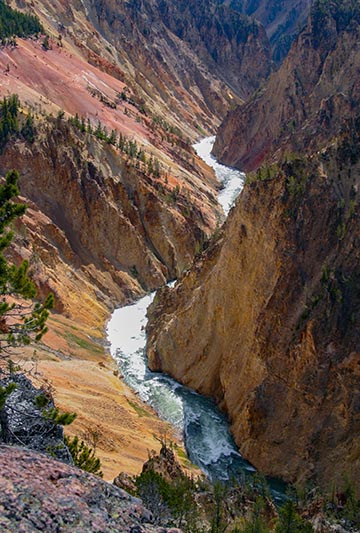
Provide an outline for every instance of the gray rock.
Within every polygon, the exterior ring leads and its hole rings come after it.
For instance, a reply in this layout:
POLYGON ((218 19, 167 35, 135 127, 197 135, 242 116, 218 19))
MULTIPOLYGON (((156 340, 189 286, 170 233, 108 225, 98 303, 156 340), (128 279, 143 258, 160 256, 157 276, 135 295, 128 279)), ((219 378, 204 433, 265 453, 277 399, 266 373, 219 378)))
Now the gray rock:
MULTIPOLYGON (((62 426, 55 423, 48 418, 44 417, 42 410, 37 407, 36 402, 37 397, 44 394, 41 390, 36 388, 26 376, 22 374, 13 374, 0 380, 0 386, 5 386, 11 382, 16 383, 16 389, 7 397, 5 405, 5 415, 7 419, 8 427, 8 437, 6 440, 6 444, 22 446, 45 453, 69 464, 73 464, 71 456, 67 447, 64 442, 64 435, 62 426)), ((54 408, 54 401, 49 396, 49 402, 45 409, 50 409, 54 408)), ((0 443, 4 441, 3 435, 0 431, 0 443)))
POLYGON ((39 453, 18 447, 1 445, 0 450, 0 531, 28 533, 44 532, 101 533, 182 533, 177 529, 158 528, 150 524, 152 516, 139 499, 131 496, 123 490, 79 469, 70 466, 39 453))

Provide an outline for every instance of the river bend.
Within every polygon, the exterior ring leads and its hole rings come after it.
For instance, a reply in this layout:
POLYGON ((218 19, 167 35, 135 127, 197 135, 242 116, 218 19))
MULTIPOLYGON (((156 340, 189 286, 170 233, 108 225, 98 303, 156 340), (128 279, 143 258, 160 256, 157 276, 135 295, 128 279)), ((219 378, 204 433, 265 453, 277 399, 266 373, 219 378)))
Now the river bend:
MULTIPOLYGON (((136 392, 142 400, 154 408, 160 417, 170 422, 183 437, 190 460, 201 468, 203 472, 213 480, 227 480, 232 477, 244 476, 252 473, 256 470, 241 457, 229 432, 227 420, 212 401, 199 395, 164 374, 151 372, 147 367, 145 353, 146 335, 145 337, 146 310, 153 298, 152 294, 143 298, 132 305, 115 310, 108 324, 107 332, 112 354, 126 383, 136 392)), ((222 206, 226 215, 243 186, 245 174, 220 164, 210 155, 215 137, 210 137, 193 146, 197 152, 215 171, 223 186, 219 194, 219 202, 222 206)))

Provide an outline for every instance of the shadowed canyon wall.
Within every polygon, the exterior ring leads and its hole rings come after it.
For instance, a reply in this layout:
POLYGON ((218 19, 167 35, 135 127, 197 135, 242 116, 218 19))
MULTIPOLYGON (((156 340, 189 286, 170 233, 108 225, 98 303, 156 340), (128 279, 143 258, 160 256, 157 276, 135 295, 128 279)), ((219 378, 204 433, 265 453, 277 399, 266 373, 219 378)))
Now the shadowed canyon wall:
POLYGON ((312 16, 307 26, 297 39, 279 71, 273 74, 263 89, 255 93, 246 104, 229 113, 219 130, 213 152, 222 162, 249 172, 258 167, 264 159, 276 160, 284 151, 296 152, 313 151, 325 144, 330 137, 341 131, 343 121, 355 115, 359 109, 359 77, 360 55, 359 44, 360 20, 359 7, 356 2, 342 2, 338 8, 314 4, 312 11, 312 16))

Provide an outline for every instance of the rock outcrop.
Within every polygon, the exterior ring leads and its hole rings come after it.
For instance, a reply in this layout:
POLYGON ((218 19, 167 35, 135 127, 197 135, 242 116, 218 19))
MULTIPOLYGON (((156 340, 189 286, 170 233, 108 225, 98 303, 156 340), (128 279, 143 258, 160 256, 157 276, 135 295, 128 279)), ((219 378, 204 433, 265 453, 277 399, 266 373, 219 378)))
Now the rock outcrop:
POLYGON ((150 471, 156 472, 163 477, 166 481, 170 482, 182 477, 185 473, 181 466, 175 457, 174 451, 163 443, 158 455, 154 454, 144 463, 142 471, 144 473, 150 471))
MULTIPOLYGON (((180 4, 167 0, 140 0, 136 2, 128 2, 121 5, 113 0, 107 0, 103 2, 89 1, 89 17, 95 27, 125 55, 127 61, 139 70, 137 80, 141 80, 141 74, 153 84, 153 96, 160 96, 167 106, 170 102, 172 90, 168 90, 177 87, 177 101, 181 92, 189 92, 194 100, 205 114, 209 115, 209 111, 219 116, 225 96, 221 94, 221 85, 213 80, 223 80, 222 90, 228 87, 238 96, 247 97, 269 73, 270 65, 270 46, 264 30, 262 26, 229 7, 210 0, 200 0, 195 3, 185 0, 180 4)), ((179 107, 181 102, 176 102, 172 104, 179 107)))
POLYGON ((55 422, 49 415, 55 408, 52 396, 49 391, 37 389, 25 375, 17 373, 7 375, 0 372, 0 387, 6 387, 11 383, 15 385, 14 391, 6 397, 5 404, 1 410, 0 443, 23 446, 29 449, 47 454, 73 466, 73 461, 69 451, 64 442, 64 436, 63 427, 55 422), (40 408, 40 400, 44 401, 40 408))
POLYGON ((174 288, 160 290, 149 312, 147 352, 151 369, 163 371, 202 393, 214 397, 229 416, 233 434, 242 454, 263 473, 298 482, 311 478, 328 485, 331 480, 341 483, 342 476, 349 475, 359 490, 359 408, 360 342, 358 324, 360 313, 359 270, 360 265, 359 244, 360 232, 358 202, 360 148, 357 125, 324 152, 309 159, 291 159, 247 185, 229 216, 222 233, 174 288))
POLYGON ((21 448, 0 446, 0 527, 2 531, 13 532, 21 531, 25 533, 61 531, 79 533, 94 531, 101 533, 182 533, 178 530, 151 526, 152 516, 139 499, 133 497, 124 491, 92 475, 49 458, 43 455, 21 448))
POLYGON ((280 69, 270 77, 263 89, 255 93, 246 104, 229 113, 219 130, 214 147, 214 154, 224 163, 248 172, 258 167, 265 158, 275 160, 285 151, 300 153, 307 151, 313 151, 326 144, 327 139, 341 131, 343 121, 354 116, 359 112, 360 62, 359 40, 360 36, 360 12, 358 2, 348 0, 338 4, 315 2, 308 24, 297 39, 280 69))

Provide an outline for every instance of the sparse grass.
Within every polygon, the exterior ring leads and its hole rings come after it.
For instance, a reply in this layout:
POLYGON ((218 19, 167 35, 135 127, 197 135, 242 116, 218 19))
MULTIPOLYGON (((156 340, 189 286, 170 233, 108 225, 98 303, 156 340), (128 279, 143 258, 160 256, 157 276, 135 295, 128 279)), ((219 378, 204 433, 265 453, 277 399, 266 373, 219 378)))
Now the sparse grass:
POLYGON ((144 408, 132 401, 128 399, 127 400, 128 404, 131 406, 138 415, 140 417, 151 417, 154 416, 150 413, 144 408))
POLYGON ((88 351, 97 353, 102 355, 104 352, 103 348, 95 343, 89 340, 80 337, 70 332, 65 332, 65 337, 68 342, 76 345, 83 349, 88 351))

